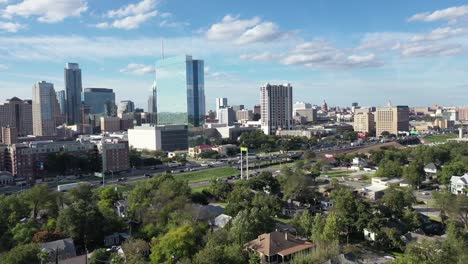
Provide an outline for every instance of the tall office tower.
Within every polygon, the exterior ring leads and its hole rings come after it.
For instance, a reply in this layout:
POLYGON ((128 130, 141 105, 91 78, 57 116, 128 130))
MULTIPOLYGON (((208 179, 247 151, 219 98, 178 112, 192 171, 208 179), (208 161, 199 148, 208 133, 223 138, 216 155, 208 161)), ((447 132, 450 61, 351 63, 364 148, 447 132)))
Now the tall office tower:
POLYGON ((375 130, 375 125, 374 114, 372 113, 368 110, 367 112, 361 111, 363 112, 356 113, 354 116, 354 123, 353 125, 354 131, 358 132, 369 133, 375 130))
POLYGON ((60 90, 62 91, 57 91, 56 94, 60 109, 60 111, 61 115, 65 117, 66 111, 66 95, 65 90, 60 90))
POLYGON ((32 107, 33 119, 33 134, 37 136, 52 136, 56 134, 56 128, 55 124, 56 120, 56 107, 58 104, 56 94, 52 83, 48 83, 44 81, 36 83, 33 87, 33 103, 32 107))
POLYGON ((81 70, 79 67, 78 63, 67 63, 64 72, 65 81, 66 101, 66 123, 69 125, 79 124, 82 120, 80 107, 81 107, 82 80, 81 75, 81 70))
POLYGON ((280 129, 289 130, 291 129, 293 124, 292 107, 292 87, 290 84, 282 85, 273 85, 267 84, 260 88, 261 120, 261 127, 265 134, 270 135, 275 134, 276 130, 280 129))
POLYGON ((233 105, 232 107, 235 112, 242 110, 245 108, 244 105, 233 105))
POLYGON ((148 113, 150 113, 149 118, 150 118, 150 122, 149 123, 153 124, 157 124, 157 90, 156 79, 153 83, 152 90, 152 94, 148 99, 148 113))
POLYGON ((397 135, 399 131, 409 131, 409 106, 388 106, 386 107, 378 107, 375 112, 376 132, 376 136, 381 136, 382 132, 386 132, 397 135))
POLYGON ((191 56, 186 56, 186 69, 187 91, 187 106, 188 122, 194 127, 198 127, 203 126, 205 119, 205 111, 206 113, 205 104, 204 81, 204 60, 193 60, 191 56))
POLYGON ((109 100, 108 99, 105 103, 104 108, 104 116, 113 116, 113 117, 117 116, 117 107, 114 102, 113 102, 109 100))
POLYGON ((135 106, 133 101, 129 100, 123 100, 125 101, 120 101, 120 103, 118 109, 118 115, 122 115, 126 113, 131 113, 135 111, 135 106))
POLYGON ((22 100, 16 97, 12 97, 14 98, 8 99, 6 103, 0 106, 0 127, 15 127, 19 137, 33 134, 32 113, 32 102, 29 100, 22 100))
POLYGON ((168 74, 158 75, 158 124, 162 125, 177 124, 186 124, 190 127, 195 127, 202 126, 204 121, 205 109, 204 77, 203 60, 193 60, 192 57, 187 55, 161 59, 156 62, 156 71, 163 71, 168 74))
POLYGON ((261 113, 261 106, 259 105, 254 105, 253 112, 255 114, 256 114, 260 115, 261 113))
POLYGON ((232 107, 224 107, 219 110, 219 114, 218 121, 219 124, 225 124, 229 126, 232 126, 235 120, 236 114, 232 107))
POLYGON ((216 98, 216 116, 219 120, 219 111, 220 109, 228 106, 228 98, 216 98))
POLYGON ((105 114, 105 108, 106 102, 110 102, 111 105, 115 105, 115 94, 112 89, 106 88, 85 88, 83 94, 84 101, 85 105, 90 107, 89 114, 105 114))

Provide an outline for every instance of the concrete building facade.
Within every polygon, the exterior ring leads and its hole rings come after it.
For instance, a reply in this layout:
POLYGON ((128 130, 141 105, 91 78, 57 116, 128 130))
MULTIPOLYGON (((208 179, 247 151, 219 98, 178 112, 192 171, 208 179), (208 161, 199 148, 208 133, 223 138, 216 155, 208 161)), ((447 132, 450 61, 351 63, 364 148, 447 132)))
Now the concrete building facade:
POLYGON ((188 150, 188 125, 158 125, 156 126, 148 124, 143 124, 142 126, 138 126, 128 130, 128 135, 129 145, 134 148, 140 150, 165 151, 188 150))
POLYGON ((292 87, 290 84, 282 85, 273 85, 267 84, 260 88, 261 119, 261 126, 264 133, 268 135, 274 135, 278 129, 287 130, 292 129, 293 123, 293 118, 292 87))
POLYGON ((353 125, 354 131, 359 132, 365 133, 369 133, 374 130, 375 130, 375 123, 374 114, 370 112, 366 112, 366 113, 361 112, 359 113, 354 115, 354 121, 353 125))
POLYGON ((409 110, 408 106, 390 106, 386 107, 378 107, 375 114, 376 130, 376 136, 380 136, 384 132, 388 132, 388 133, 397 135, 399 131, 400 132, 405 131, 409 131, 409 110))
POLYGON ((56 122, 57 112, 60 112, 55 108, 59 105, 57 99, 53 84, 43 81, 36 83, 33 87, 32 114, 33 118, 33 134, 36 136, 54 136, 56 133, 56 122))

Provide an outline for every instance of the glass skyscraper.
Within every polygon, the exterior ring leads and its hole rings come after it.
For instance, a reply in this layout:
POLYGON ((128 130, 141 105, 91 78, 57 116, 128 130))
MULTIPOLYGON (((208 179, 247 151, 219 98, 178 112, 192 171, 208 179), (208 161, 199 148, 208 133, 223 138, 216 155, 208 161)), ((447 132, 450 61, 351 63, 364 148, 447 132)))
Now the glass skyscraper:
POLYGON ((66 108, 66 95, 64 90, 61 90, 56 92, 57 98, 59 104, 60 110, 60 112, 63 117, 65 116, 66 108))
POLYGON ((158 124, 186 124, 190 127, 198 127, 202 126, 204 122, 205 108, 204 79, 204 64, 203 60, 193 60, 191 56, 175 56, 177 57, 165 58, 156 62, 157 79, 158 87, 158 124))
POLYGON ((79 67, 78 63, 67 63, 64 72, 65 83, 66 99, 66 123, 69 125, 80 124, 82 119, 81 118, 81 99, 82 85, 81 70, 79 67))
POLYGON ((86 105, 90 107, 90 114, 105 114, 105 107, 106 103, 110 104, 112 108, 115 104, 115 94, 112 89, 104 88, 86 88, 83 94, 85 106, 86 105))

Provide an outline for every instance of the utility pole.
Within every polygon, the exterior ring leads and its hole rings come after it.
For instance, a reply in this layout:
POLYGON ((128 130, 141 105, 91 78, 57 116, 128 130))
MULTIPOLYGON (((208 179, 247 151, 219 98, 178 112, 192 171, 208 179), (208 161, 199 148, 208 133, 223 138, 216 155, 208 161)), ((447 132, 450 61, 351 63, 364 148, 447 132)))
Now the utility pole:
POLYGON ((241 176, 241 181, 243 178, 243 156, 242 151, 243 153, 242 149, 243 149, 241 146, 240 156, 240 160, 241 176))

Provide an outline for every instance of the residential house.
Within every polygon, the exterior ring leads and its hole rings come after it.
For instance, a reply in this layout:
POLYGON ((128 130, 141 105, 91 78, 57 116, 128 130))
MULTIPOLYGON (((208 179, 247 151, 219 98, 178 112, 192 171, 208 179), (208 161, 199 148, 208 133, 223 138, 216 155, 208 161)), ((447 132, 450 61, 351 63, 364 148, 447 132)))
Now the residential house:
POLYGON ((230 216, 225 214, 221 214, 217 216, 210 221, 210 225, 215 229, 221 229, 225 227, 232 219, 232 216, 230 216))
POLYGON ((401 236, 402 241, 404 242, 406 246, 407 246, 412 243, 416 243, 420 244, 424 241, 438 242, 442 242, 446 240, 446 237, 442 236, 427 236, 422 230, 418 230, 414 232, 409 232, 401 236))
POLYGON ((468 195, 468 173, 466 173, 462 176, 452 176, 450 180, 450 189, 452 193, 457 195, 462 194, 468 195))
POLYGON ((47 251, 49 254, 49 259, 50 261, 58 259, 59 260, 63 260, 76 257, 76 251, 73 239, 69 238, 65 238, 67 239, 63 239, 50 242, 44 243, 41 245, 41 249, 47 251))
POLYGON ((359 171, 362 167, 363 168, 368 166, 368 162, 366 160, 359 157, 355 157, 354 159, 353 157, 352 163, 350 169, 359 171))
POLYGON ((212 150, 213 146, 209 145, 200 145, 193 147, 189 148, 188 153, 189 157, 196 158, 201 154, 205 152, 210 151, 212 150))
POLYGON ((271 233, 259 235, 258 238, 247 243, 243 246, 249 251, 258 254, 260 257, 262 264, 269 263, 290 263, 296 254, 302 254, 307 253, 314 249, 315 245, 308 241, 297 238, 287 232, 278 232, 276 231, 271 233))
POLYGON ((104 241, 104 245, 107 247, 118 246, 122 244, 125 240, 129 238, 129 234, 125 233, 114 233, 114 234, 106 236, 105 235, 104 241))
POLYGON ((440 167, 437 165, 433 163, 429 163, 424 167, 424 171, 426 176, 426 180, 431 180, 436 178, 437 176, 437 172, 439 171, 440 167))
POLYGON ((390 184, 397 184, 401 186, 403 186, 402 184, 402 180, 400 179, 375 178, 372 178, 371 183, 372 184, 362 187, 362 188, 359 192, 360 195, 366 198, 368 198, 372 200, 377 200, 383 197, 384 191, 389 188, 390 184))

